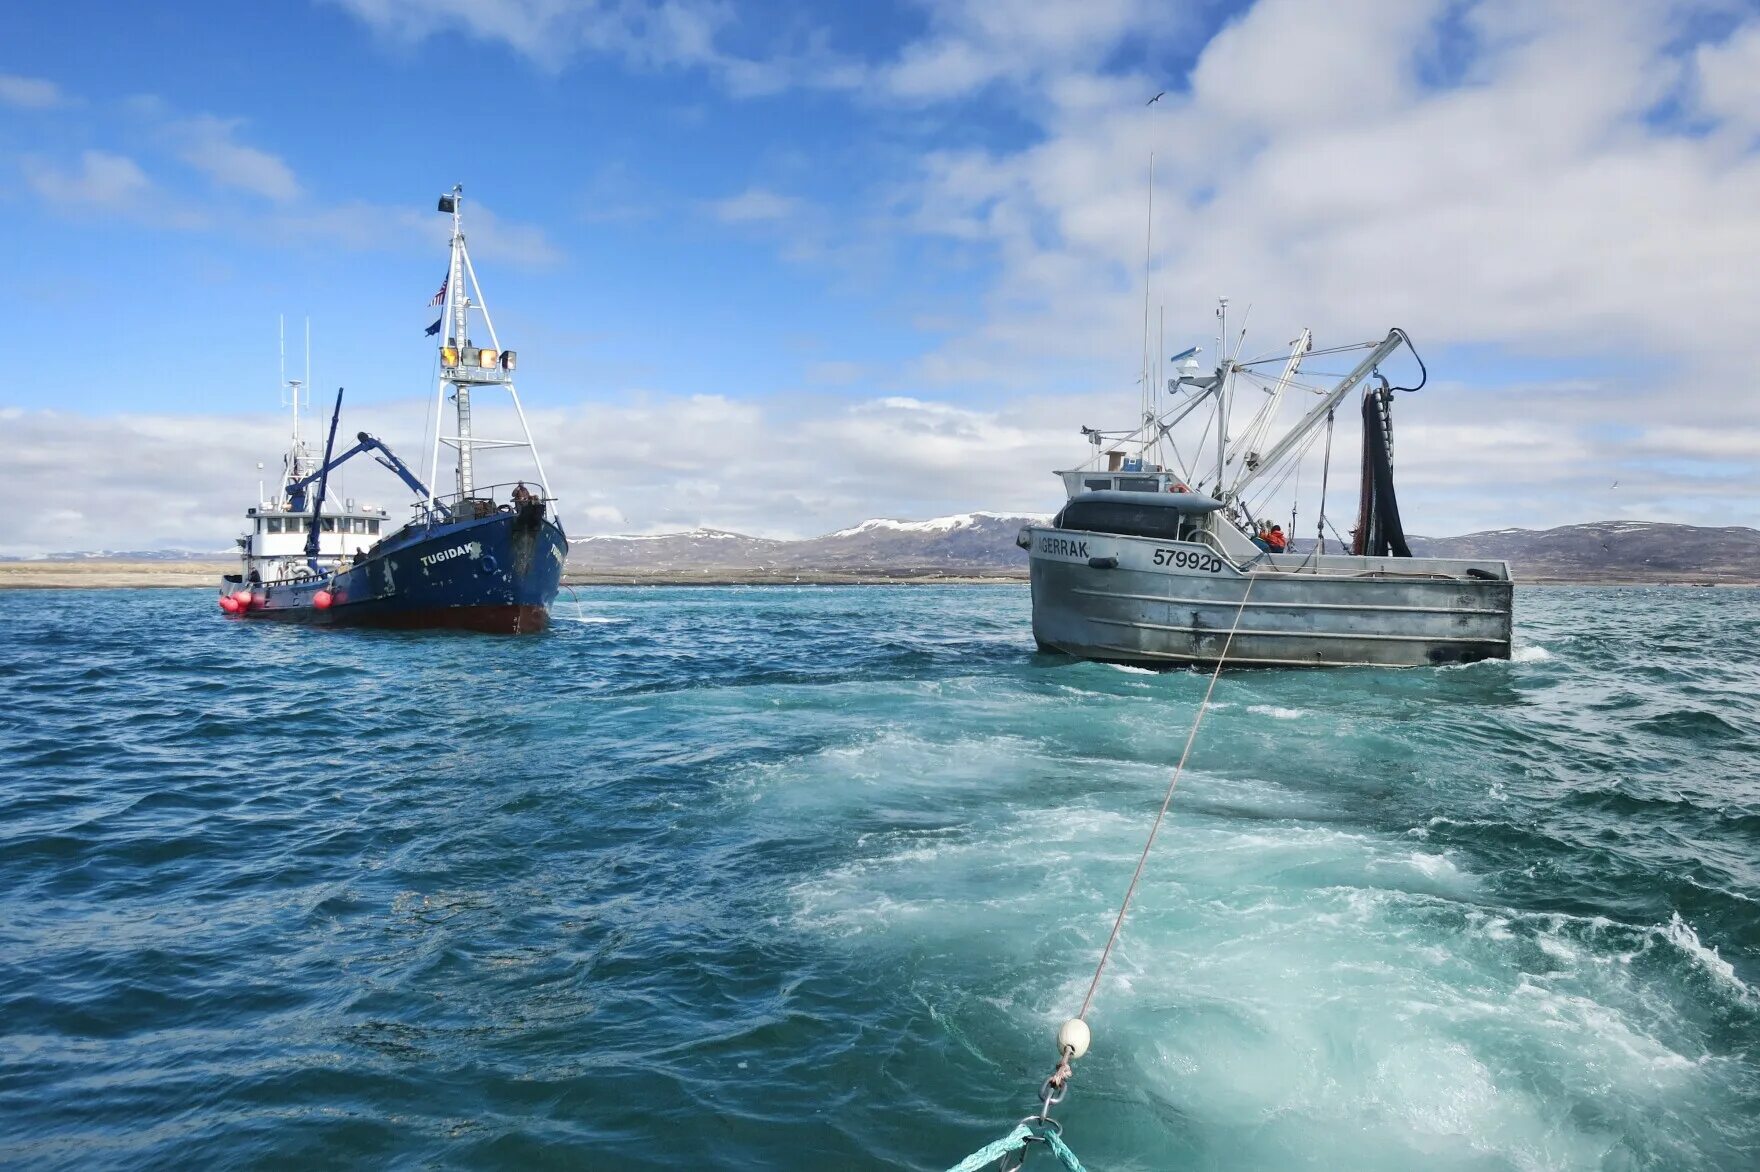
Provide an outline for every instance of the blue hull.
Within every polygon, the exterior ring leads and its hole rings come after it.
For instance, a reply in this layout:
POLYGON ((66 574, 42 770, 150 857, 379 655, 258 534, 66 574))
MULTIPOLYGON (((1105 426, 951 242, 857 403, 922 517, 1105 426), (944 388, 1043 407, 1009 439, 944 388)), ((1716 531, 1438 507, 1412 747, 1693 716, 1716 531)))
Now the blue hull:
POLYGON ((249 586, 259 600, 240 616, 339 627, 472 630, 496 633, 526 633, 544 630, 560 585, 568 544, 561 528, 537 505, 518 511, 495 512, 478 519, 408 525, 373 548, 362 562, 322 579, 249 586), (314 600, 321 591, 331 594, 331 604, 321 609, 314 600))

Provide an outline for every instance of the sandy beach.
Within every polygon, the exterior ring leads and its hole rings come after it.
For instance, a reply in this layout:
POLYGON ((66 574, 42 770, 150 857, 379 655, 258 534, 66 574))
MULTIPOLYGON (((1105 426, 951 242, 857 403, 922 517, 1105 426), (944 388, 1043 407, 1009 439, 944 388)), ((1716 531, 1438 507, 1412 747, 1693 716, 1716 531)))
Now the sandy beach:
POLYGON ((0 562, 0 589, 58 588, 217 587, 221 574, 238 571, 238 562, 176 561, 129 561, 92 559, 75 561, 30 561, 0 562))

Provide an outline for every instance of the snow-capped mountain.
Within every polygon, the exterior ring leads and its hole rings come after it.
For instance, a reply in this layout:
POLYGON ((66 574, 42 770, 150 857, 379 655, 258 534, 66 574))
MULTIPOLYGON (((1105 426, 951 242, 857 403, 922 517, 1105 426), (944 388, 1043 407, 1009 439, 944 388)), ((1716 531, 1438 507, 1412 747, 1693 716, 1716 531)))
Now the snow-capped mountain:
POLYGON ((624 535, 571 538, 569 565, 585 569, 657 571, 705 568, 771 568, 776 550, 794 543, 704 528, 681 532, 649 535, 624 535))
POLYGON ((615 536, 574 539, 569 558, 570 566, 584 570, 644 572, 691 569, 838 570, 868 569, 1025 570, 1025 557, 1013 542, 1022 525, 1045 520, 1044 516, 975 512, 921 521, 874 519, 818 538, 790 541, 759 538, 707 529, 652 536, 615 536))

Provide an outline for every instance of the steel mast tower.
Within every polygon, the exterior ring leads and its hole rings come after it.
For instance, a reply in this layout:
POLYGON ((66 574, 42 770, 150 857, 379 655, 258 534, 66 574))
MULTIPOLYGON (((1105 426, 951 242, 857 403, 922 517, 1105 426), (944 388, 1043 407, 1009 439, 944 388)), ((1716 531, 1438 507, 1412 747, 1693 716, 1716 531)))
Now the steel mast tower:
POLYGON ((432 506, 440 472, 440 449, 443 444, 456 450, 456 489, 461 501, 476 491, 474 452, 478 449, 529 448, 545 498, 551 498, 549 486, 511 375, 516 367, 516 354, 502 349, 472 264, 462 225, 462 185, 456 185, 439 199, 438 210, 452 216, 450 259, 441 318, 445 336, 440 349, 440 371, 436 395, 436 419, 444 419, 444 405, 449 389, 455 405, 456 434, 446 436, 437 424, 430 469, 428 505, 432 506), (522 440, 482 439, 474 435, 472 415, 472 388, 484 386, 502 386, 508 391, 524 436, 522 440), (479 313, 489 336, 489 346, 479 347, 471 337, 471 312, 479 313))

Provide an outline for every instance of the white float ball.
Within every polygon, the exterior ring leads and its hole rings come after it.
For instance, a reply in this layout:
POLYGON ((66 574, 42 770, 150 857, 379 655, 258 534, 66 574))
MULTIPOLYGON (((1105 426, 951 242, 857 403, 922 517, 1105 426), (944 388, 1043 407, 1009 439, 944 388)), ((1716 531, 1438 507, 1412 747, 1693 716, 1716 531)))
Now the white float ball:
POLYGON ((1060 1054, 1067 1051, 1072 1059, 1078 1059, 1084 1056, 1090 1046, 1091 1034, 1088 1025, 1080 1018, 1074 1018, 1064 1023, 1058 1031, 1057 1040, 1060 1054))

